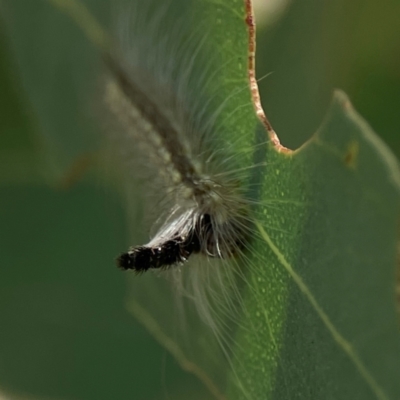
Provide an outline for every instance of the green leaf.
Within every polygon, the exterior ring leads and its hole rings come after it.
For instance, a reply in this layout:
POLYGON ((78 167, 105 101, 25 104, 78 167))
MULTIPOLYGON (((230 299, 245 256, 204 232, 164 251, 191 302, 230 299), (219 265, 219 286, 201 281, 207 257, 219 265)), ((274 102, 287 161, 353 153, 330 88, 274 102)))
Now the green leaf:
MULTIPOLYGON (((291 155, 270 154, 275 159, 274 169, 265 174, 264 197, 275 199, 273 209, 264 208, 265 216, 258 219, 263 240, 258 243, 256 256, 259 268, 251 275, 253 284, 247 298, 250 314, 249 321, 242 321, 243 327, 252 324, 254 329, 241 331, 238 336, 239 348, 243 349, 238 363, 241 379, 247 383, 247 398, 287 398, 394 399, 399 397, 400 386, 396 377, 400 368, 400 342, 395 300, 395 274, 400 185, 400 176, 397 161, 386 147, 352 108, 346 96, 341 92, 336 92, 332 106, 324 123, 316 135, 303 147, 291 155)), ((242 398, 235 389, 231 391, 231 398, 242 398)))
MULTIPOLYGON (((400 393, 400 387, 396 377, 400 367, 400 344, 395 299, 395 277, 400 178, 397 162, 391 153, 353 109, 343 93, 337 92, 327 119, 312 140, 295 152, 280 152, 271 144, 264 155, 267 165, 261 176, 262 187, 259 200, 263 205, 257 215, 260 236, 244 265, 247 269, 244 308, 231 350, 233 366, 224 368, 231 369, 228 399, 290 399, 329 398, 396 399, 400 393)), ((209 48, 220 54, 222 62, 234 54, 243 61, 247 50, 247 35, 243 5, 232 1, 199 5, 208 21, 211 38, 209 48), (242 24, 242 35, 237 25, 242 24)), ((225 111, 228 117, 241 105, 241 117, 232 122, 221 116, 223 128, 218 134, 227 141, 232 140, 243 167, 250 161, 241 155, 262 135, 251 107, 245 107, 249 94, 243 93, 230 101, 225 111), (255 136, 249 134, 252 125, 255 136)), ((172 313, 162 301, 150 305, 139 285, 143 285, 147 294, 156 292, 149 283, 132 282, 133 298, 129 307, 159 341, 169 349, 172 313)), ((239 64, 232 63, 221 69, 215 84, 221 86, 221 101, 247 78, 239 64)), ((220 377, 200 355, 196 354, 191 357, 219 383, 220 377)), ((206 334, 195 324, 188 334, 196 338, 206 334)), ((179 352, 174 353, 185 369, 188 360, 179 352)), ((193 348, 186 350, 187 355, 193 353, 193 348)), ((211 338, 206 343, 211 347, 211 338)))

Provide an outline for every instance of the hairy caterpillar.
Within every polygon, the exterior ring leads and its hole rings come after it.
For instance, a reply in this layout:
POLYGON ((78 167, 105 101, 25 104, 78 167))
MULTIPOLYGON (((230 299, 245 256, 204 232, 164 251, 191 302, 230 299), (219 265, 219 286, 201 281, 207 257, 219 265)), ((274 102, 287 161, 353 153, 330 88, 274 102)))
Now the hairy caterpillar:
MULTIPOLYGON (((154 43, 142 42, 133 34, 129 51, 133 54, 127 69, 121 68, 111 57, 106 60, 115 80, 108 85, 106 96, 109 105, 128 130, 137 147, 147 155, 146 165, 156 166, 160 185, 169 204, 169 215, 148 244, 134 247, 117 257, 117 265, 122 269, 130 269, 139 273, 152 269, 163 269, 186 262, 191 254, 199 253, 206 257, 228 259, 239 254, 246 245, 252 230, 251 226, 247 181, 251 167, 241 169, 235 161, 232 146, 228 143, 220 143, 216 153, 215 148, 218 127, 213 120, 219 115, 199 116, 197 110, 189 110, 186 90, 199 91, 199 82, 193 83, 194 68, 190 65, 201 61, 198 52, 188 60, 189 66, 168 65, 165 71, 154 63, 158 56, 149 62, 145 54, 158 46, 154 43)), ((130 26, 132 32, 141 32, 147 40, 153 35, 145 33, 147 27, 137 28, 130 26)), ((183 56, 173 54, 173 58, 179 59, 183 56)), ((204 109, 201 113, 206 114, 210 110, 204 109)), ((201 85, 207 77, 200 79, 201 85)))
MULTIPOLYGON (((128 115, 133 135, 143 142, 148 152, 159 158, 159 167, 165 184, 168 188, 167 192, 174 204, 171 210, 171 215, 156 235, 147 245, 135 247, 118 257, 117 264, 121 269, 132 269, 137 272, 143 272, 151 268, 163 268, 186 261, 192 253, 200 253, 210 257, 229 258, 244 246, 247 228, 246 209, 238 184, 220 174, 213 174, 209 167, 204 165, 206 155, 210 163, 209 149, 195 148, 189 140, 183 127, 175 127, 149 93, 128 77, 116 65, 109 61, 109 65, 117 79, 117 84, 121 90, 120 95, 125 97, 132 107, 128 115)), ((189 133, 194 136, 201 136, 205 134, 200 130, 189 133)), ((115 93, 109 96, 117 97, 115 93)))
MULTIPOLYGON (((178 299, 178 311, 184 311, 194 307, 213 338, 192 320, 185 321, 185 312, 178 312, 176 325, 196 331, 202 338, 207 337, 208 351, 215 352, 206 362, 222 351, 222 358, 231 365, 234 357, 230 352, 241 314, 248 312, 244 306, 241 289, 246 282, 250 266, 246 255, 257 233, 254 227, 254 216, 260 203, 258 193, 264 167, 271 164, 266 158, 266 149, 270 141, 263 126, 255 124, 254 106, 257 90, 253 74, 248 81, 247 68, 254 74, 253 65, 248 65, 247 54, 220 59, 207 48, 202 26, 192 27, 181 23, 171 26, 164 21, 169 8, 154 11, 151 7, 136 5, 121 24, 121 49, 117 56, 105 57, 110 73, 105 92, 106 102, 122 128, 116 139, 126 144, 121 148, 136 160, 132 168, 146 177, 143 186, 148 193, 146 199, 155 214, 152 223, 157 227, 148 244, 135 246, 118 257, 117 264, 120 268, 140 273, 150 270, 167 270, 163 274, 171 284, 172 297, 178 299), (233 62, 241 63, 243 71, 239 70, 238 81, 232 85, 223 81, 224 71, 233 62), (249 115, 254 124, 245 129, 237 128, 249 115), (253 99, 249 89, 249 82, 253 85, 253 99), (216 340, 219 350, 209 350, 217 348, 211 343, 216 340), (186 304, 185 299, 191 299, 191 304, 186 304)), ((161 325, 166 313, 164 306, 169 303, 163 298, 163 304, 152 308, 147 300, 143 301, 161 325)), ((132 283, 135 302, 140 295, 147 296, 153 290, 141 283, 143 277, 132 283)), ((249 25, 254 32, 250 2, 244 2, 250 9, 236 22, 249 25)), ((167 323, 167 333, 175 325, 170 318, 167 323)), ((274 140, 272 128, 265 119, 265 124, 274 140)), ((253 62, 254 48, 250 48, 250 62, 253 62)), ((143 320, 136 307, 135 315, 143 320)), ((132 185, 128 178, 127 185, 132 185)))

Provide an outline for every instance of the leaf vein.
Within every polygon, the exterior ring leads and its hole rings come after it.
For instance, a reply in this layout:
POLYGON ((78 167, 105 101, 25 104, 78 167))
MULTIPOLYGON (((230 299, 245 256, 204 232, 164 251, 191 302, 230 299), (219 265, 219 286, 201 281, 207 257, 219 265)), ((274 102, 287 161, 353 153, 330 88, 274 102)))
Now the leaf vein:
POLYGON ((338 330, 318 302, 302 278, 293 268, 257 220, 256 225, 262 237, 276 256, 279 262, 285 269, 293 279, 300 290, 305 296, 332 336, 334 340, 347 355, 359 372, 362 377, 379 400, 390 400, 360 358, 353 347, 338 330))

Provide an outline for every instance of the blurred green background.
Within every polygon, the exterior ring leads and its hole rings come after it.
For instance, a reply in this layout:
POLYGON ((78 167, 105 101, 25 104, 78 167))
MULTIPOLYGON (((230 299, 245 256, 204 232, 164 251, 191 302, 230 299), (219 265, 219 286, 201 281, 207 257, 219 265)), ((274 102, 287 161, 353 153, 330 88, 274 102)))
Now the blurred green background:
MULTIPOLYGON (((78 169, 99 147, 96 105, 92 98, 97 89, 99 65, 97 53, 70 19, 43 1, 19 0, 3 0, 0 4, 0 270, 0 393, 6 393, 5 398, 120 399, 167 399, 208 398, 201 385, 191 375, 181 371, 173 359, 147 333, 124 308, 127 287, 125 277, 114 268, 113 258, 128 245, 128 224, 120 198, 112 189, 106 190, 92 170, 68 188, 61 184, 73 164, 78 169)), ((337 87, 345 90, 358 110, 396 154, 400 154, 400 136, 397 128, 400 102, 400 3, 395 0, 363 0, 326 2, 315 0, 267 2, 270 8, 263 10, 266 0, 260 0, 261 7, 257 7, 259 24, 257 62, 258 76, 274 72, 260 82, 262 101, 267 114, 284 145, 297 148, 318 129, 330 102, 332 90, 337 87)), ((107 0, 92 0, 84 2, 102 23, 109 28, 115 10, 107 0)))

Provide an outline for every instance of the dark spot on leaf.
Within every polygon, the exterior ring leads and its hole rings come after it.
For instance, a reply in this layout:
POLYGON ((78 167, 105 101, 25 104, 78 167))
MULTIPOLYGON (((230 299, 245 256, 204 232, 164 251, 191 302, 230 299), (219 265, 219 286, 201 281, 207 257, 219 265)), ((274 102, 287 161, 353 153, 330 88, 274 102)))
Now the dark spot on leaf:
POLYGON ((352 169, 356 168, 357 164, 358 157, 359 151, 359 144, 357 141, 353 140, 348 145, 347 150, 344 157, 344 162, 347 167, 352 169))

